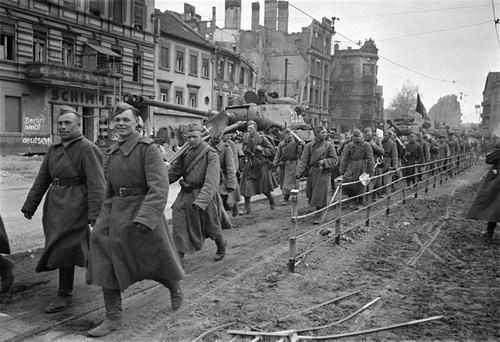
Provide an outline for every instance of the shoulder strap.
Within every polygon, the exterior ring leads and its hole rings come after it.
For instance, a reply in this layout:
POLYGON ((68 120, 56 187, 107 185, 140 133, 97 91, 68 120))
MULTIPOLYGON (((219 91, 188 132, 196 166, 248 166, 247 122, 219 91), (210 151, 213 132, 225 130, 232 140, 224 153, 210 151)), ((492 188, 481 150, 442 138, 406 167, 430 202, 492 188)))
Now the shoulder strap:
POLYGON ((187 176, 196 165, 208 152, 211 148, 210 145, 207 144, 203 149, 198 155, 186 169, 185 172, 185 173, 187 176))
POLYGON ((79 177, 83 179, 85 179, 84 178, 80 176, 80 172, 77 169, 71 158, 68 155, 64 146, 62 146, 63 152, 65 156, 69 162, 70 165, 74 170, 78 176, 79 177))

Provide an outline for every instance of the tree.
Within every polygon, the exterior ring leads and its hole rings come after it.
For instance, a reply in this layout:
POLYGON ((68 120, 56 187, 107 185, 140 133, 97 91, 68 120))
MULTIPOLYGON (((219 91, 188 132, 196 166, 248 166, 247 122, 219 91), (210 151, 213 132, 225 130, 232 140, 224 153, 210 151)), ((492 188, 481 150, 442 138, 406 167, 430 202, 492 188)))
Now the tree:
POLYGON ((417 102, 417 94, 419 91, 418 86, 413 85, 408 79, 400 90, 396 92, 396 94, 390 103, 388 108, 385 109, 386 117, 392 120, 403 117, 411 118, 415 118, 415 110, 417 102))

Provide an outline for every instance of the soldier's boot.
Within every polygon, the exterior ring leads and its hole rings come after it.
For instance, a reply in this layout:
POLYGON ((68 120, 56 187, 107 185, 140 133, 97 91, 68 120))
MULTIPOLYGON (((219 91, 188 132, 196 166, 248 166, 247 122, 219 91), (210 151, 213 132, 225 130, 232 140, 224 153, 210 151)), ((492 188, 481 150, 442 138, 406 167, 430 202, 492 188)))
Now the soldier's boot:
POLYGON ((72 291, 73 293, 74 275, 74 266, 69 267, 59 267, 59 284, 58 295, 45 309, 45 313, 54 313, 62 311, 73 305, 73 298, 72 291))
POLYGON ((493 237, 494 231, 496 227, 497 223, 495 222, 488 222, 487 227, 487 228, 482 234, 486 239, 491 240, 493 237))
POLYGON ((178 310, 182 305, 184 296, 183 293, 181 286, 181 281, 168 280, 162 279, 154 279, 159 282, 169 289, 171 302, 171 308, 174 310, 178 310))
POLYGON ((215 242, 217 246, 217 251, 214 258, 214 261, 221 261, 224 257, 226 253, 227 240, 226 240, 222 237, 218 237, 215 241, 215 242))
POLYGON ((14 266, 14 262, 8 258, 4 256, 0 255, 0 266, 1 288, 1 293, 7 293, 11 291, 14 280, 14 276, 13 272, 14 266))
POLYGON ((289 204, 290 203, 289 199, 290 195, 289 194, 285 194, 283 197, 283 200, 282 205, 284 206, 289 204))
POLYGON ((271 210, 275 209, 275 200, 274 196, 272 192, 268 192, 266 193, 265 194, 265 195, 268 199, 270 204, 270 208, 271 210))
POLYGON ((245 197, 245 206, 244 213, 247 215, 251 213, 250 202, 251 201, 251 197, 245 197))
POLYGON ((121 304, 122 302, 120 290, 116 289, 111 289, 103 288, 103 293, 104 299, 106 312, 104 321, 102 322, 96 327, 88 332, 88 335, 92 337, 102 337, 107 335, 114 331, 122 329, 123 325, 121 316, 122 308, 121 304))

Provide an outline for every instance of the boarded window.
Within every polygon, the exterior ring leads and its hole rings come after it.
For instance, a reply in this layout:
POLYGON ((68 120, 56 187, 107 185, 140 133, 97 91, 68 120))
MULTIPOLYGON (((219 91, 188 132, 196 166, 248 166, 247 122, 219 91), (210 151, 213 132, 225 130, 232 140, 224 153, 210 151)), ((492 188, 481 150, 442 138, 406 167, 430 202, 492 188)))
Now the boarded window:
POLYGON ((22 120, 21 101, 21 97, 5 96, 5 132, 22 132, 22 128, 21 126, 22 120))
POLYGON ((169 47, 163 46, 161 46, 160 53, 160 67, 163 68, 169 69, 170 68, 169 61, 169 51, 170 51, 169 47))

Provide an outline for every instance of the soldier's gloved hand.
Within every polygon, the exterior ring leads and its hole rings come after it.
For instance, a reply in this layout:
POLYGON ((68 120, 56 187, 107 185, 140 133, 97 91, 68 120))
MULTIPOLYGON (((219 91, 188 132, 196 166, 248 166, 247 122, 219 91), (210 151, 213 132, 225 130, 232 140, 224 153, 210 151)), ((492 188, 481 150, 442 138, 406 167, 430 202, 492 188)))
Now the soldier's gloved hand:
POLYGON ((203 209, 197 205, 193 203, 192 206, 196 211, 203 211, 203 209))
POLYGON ((165 165, 168 171, 169 167, 170 169, 171 164, 169 162, 165 162, 165 165))
POLYGON ((23 213, 25 218, 28 219, 30 219, 31 221, 33 214, 28 212, 24 210, 22 210, 22 214, 23 213))
POLYGON ((146 226, 141 223, 135 223, 135 225, 140 234, 145 234, 150 233, 152 230, 150 228, 146 226))
POLYGON ((92 227, 94 227, 96 221, 94 220, 89 220, 89 225, 92 227))

